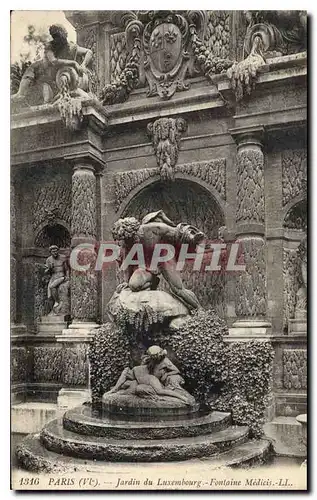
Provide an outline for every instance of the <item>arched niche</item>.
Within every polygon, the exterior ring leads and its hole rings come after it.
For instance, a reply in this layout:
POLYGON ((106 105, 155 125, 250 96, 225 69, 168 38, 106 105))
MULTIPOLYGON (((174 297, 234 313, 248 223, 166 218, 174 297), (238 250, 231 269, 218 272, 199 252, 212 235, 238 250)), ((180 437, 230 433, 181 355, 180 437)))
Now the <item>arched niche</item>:
POLYGON ((55 223, 53 224, 48 224, 41 228, 36 235, 34 243, 35 243, 35 247, 48 249, 50 245, 56 245, 61 248, 70 248, 71 239, 69 231, 65 226, 59 223, 55 223))
POLYGON ((283 222, 283 226, 286 230, 297 231, 301 231, 306 232, 307 228, 307 199, 301 199, 289 207, 287 209, 283 222))
POLYGON ((62 221, 56 220, 44 225, 39 228, 35 236, 34 245, 37 248, 45 249, 45 256, 38 258, 34 263, 34 321, 36 325, 42 316, 48 314, 50 307, 47 298, 47 284, 48 276, 44 274, 43 264, 49 255, 49 247, 52 245, 56 245, 61 249, 61 253, 68 257, 71 240, 69 229, 66 226, 62 221), (46 276, 46 280, 42 279, 46 276))
POLYGON ((170 219, 176 223, 185 222, 192 224, 203 230, 209 240, 217 237, 218 228, 225 224, 223 211, 215 198, 205 189, 198 184, 190 181, 177 179, 174 183, 164 183, 159 181, 151 184, 139 192, 129 203, 122 213, 122 217, 131 216, 141 219, 148 213, 157 210, 162 209, 170 219))
POLYGON ((296 293, 302 285, 301 268, 301 264, 306 248, 303 243, 307 233, 307 200, 305 199, 293 200, 286 208, 283 220, 284 236, 283 261, 284 291, 284 328, 287 329, 289 320, 294 319, 296 303, 296 293))
MULTIPOLYGON (((130 201, 123 211, 121 217, 133 216, 140 220, 148 213, 162 209, 171 220, 176 223, 185 222, 196 226, 206 234, 208 240, 216 239, 218 235, 218 228, 226 224, 223 211, 214 196, 200 185, 191 181, 178 179, 172 183, 163 183, 158 181, 147 186, 136 194, 130 201)), ((190 272, 185 266, 182 277, 186 286, 194 291, 203 307, 215 307, 221 315, 224 315, 225 277, 223 273, 199 272, 190 272)), ((161 279, 160 288, 167 289, 165 282, 161 279)))

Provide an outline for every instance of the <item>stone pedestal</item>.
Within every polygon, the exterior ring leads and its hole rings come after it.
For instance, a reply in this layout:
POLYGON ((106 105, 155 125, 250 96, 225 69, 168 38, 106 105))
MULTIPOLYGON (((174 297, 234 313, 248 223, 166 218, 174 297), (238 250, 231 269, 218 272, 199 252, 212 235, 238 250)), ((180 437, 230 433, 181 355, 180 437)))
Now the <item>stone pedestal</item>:
POLYGON ((271 333, 271 325, 268 321, 254 320, 247 321, 241 320, 237 320, 232 326, 229 330, 229 335, 226 340, 238 341, 261 340, 265 341, 269 340, 271 333))
POLYGON ((53 336, 59 335, 67 326, 67 324, 64 319, 64 315, 60 315, 48 314, 50 315, 42 316, 38 326, 38 333, 42 335, 53 336))
POLYGON ((73 408, 86 402, 91 400, 89 384, 89 369, 87 352, 89 344, 93 337, 92 330, 87 328, 86 329, 82 328, 68 328, 70 329, 65 329, 55 337, 57 341, 66 351, 70 349, 78 361, 73 367, 67 366, 67 360, 63 369, 67 375, 65 384, 59 392, 57 400, 57 405, 59 409, 66 409, 73 408), (75 369, 81 372, 78 378, 77 374, 72 373, 75 369))
POLYGON ((288 334, 290 335, 294 334, 298 335, 299 334, 305 336, 307 335, 307 322, 305 319, 299 318, 301 319, 290 319, 288 322, 288 334))

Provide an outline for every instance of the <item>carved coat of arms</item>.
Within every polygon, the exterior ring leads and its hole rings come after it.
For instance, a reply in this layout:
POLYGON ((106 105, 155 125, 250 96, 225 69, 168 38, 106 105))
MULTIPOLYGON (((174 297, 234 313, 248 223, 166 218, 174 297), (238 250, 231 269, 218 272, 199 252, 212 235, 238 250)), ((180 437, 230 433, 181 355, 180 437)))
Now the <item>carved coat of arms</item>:
POLYGON ((158 95, 162 98, 168 99, 178 90, 185 90, 189 87, 184 84, 184 79, 188 66, 189 55, 185 49, 188 33, 188 25, 187 21, 183 16, 176 14, 171 14, 165 17, 154 17, 145 27, 143 35, 143 40, 145 56, 145 63, 144 67, 149 85, 149 96, 158 95))

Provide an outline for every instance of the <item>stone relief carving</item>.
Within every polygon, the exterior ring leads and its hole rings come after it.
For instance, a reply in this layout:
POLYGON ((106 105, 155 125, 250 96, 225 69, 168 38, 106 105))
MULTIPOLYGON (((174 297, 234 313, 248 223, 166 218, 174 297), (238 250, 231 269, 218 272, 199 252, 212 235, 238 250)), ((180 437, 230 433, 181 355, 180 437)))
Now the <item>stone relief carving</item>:
POLYGON ((126 367, 121 374, 115 386, 103 395, 103 404, 112 403, 116 402, 118 404, 120 400, 124 401, 127 396, 131 402, 135 399, 135 405, 141 400, 150 400, 152 405, 157 405, 164 408, 166 403, 181 402, 187 405, 194 405, 195 399, 183 387, 185 382, 181 375, 179 370, 170 360, 167 356, 167 351, 156 345, 152 345, 147 350, 142 360, 141 364, 132 368, 126 367))
POLYGON ((188 23, 184 16, 173 11, 166 12, 162 11, 153 12, 148 12, 143 34, 143 44, 145 56, 144 68, 149 87, 148 97, 158 95, 165 100, 172 97, 177 90, 186 90, 190 87, 184 83, 184 79, 188 68, 189 56, 187 48, 188 23))
POLYGON ((284 349, 283 354, 283 385, 285 389, 290 390, 303 390, 307 389, 307 349, 284 349))
POLYGON ((230 45, 231 31, 230 27, 231 15, 230 11, 207 11, 207 23, 204 39, 206 45, 208 49, 213 53, 214 57, 216 57, 224 59, 228 59, 230 56, 230 45))
POLYGON ((299 287, 296 294, 295 315, 295 319, 299 319, 305 321, 307 317, 307 237, 305 237, 300 244, 297 253, 298 257, 299 277, 300 286, 299 287))
POLYGON ((44 58, 36 61, 29 66, 24 73, 20 82, 19 89, 11 98, 13 107, 26 105, 27 95, 31 93, 33 84, 41 84, 43 87, 43 97, 44 103, 52 103, 58 107, 61 117, 68 128, 75 130, 79 127, 82 120, 82 101, 91 98, 90 89, 90 81, 92 73, 90 68, 93 57, 92 50, 67 41, 68 34, 65 28, 60 25, 52 25, 49 29, 52 40, 46 44, 44 52, 44 58))
POLYGON ((287 249, 283 248, 283 268, 284 290, 284 326, 287 326, 289 319, 294 318, 296 301, 296 293, 299 286, 297 269, 298 265, 297 252, 296 250, 287 249))
POLYGON ((34 323, 37 324, 40 320, 40 318, 48 313, 47 294, 47 289, 48 279, 44 274, 44 266, 39 263, 35 263, 34 266, 34 323))
POLYGON ((202 180, 214 188, 220 195, 223 200, 227 199, 226 198, 226 160, 222 158, 217 159, 199 162, 195 162, 181 165, 176 165, 175 170, 176 172, 180 172, 202 180))
POLYGON ((37 346, 33 348, 33 354, 34 370, 33 372, 34 382, 52 382, 70 385, 84 385, 87 383, 88 373, 87 347, 81 344, 73 348, 62 346, 55 347, 37 346))
POLYGON ((283 249, 283 267, 284 289, 284 326, 287 326, 289 319, 302 319, 306 320, 307 310, 307 239, 305 236, 297 248, 298 249, 283 249))
POLYGON ((245 11, 245 16, 247 24, 247 28, 244 43, 244 59, 228 69, 228 76, 231 81, 232 88, 235 90, 237 100, 241 100, 246 95, 250 94, 255 87, 258 76, 261 69, 266 63, 266 59, 270 57, 274 57, 306 50, 307 40, 307 14, 303 11, 279 11, 245 11))
POLYGON ((236 220, 237 222, 256 223, 264 223, 264 193, 263 154, 260 149, 253 149, 249 148, 238 152, 237 157, 237 166, 238 186, 237 199, 238 203, 236 220))
POLYGON ((228 41, 227 34, 228 25, 225 20, 218 10, 217 12, 208 11, 208 25, 206 33, 210 33, 210 39, 208 45, 201 35, 206 24, 206 16, 207 12, 201 11, 188 11, 189 27, 189 33, 191 49, 193 53, 196 66, 208 79, 216 74, 224 73, 232 66, 234 61, 228 58, 227 55, 222 56, 228 52, 223 48, 228 41), (213 39, 216 42, 213 44, 213 39))
POLYGON ((121 172, 114 175, 114 188, 116 204, 116 210, 118 211, 123 200, 125 200, 131 191, 144 182, 150 178, 158 175, 160 171, 156 168, 152 169, 140 169, 127 172, 121 172))
POLYGON ((155 152, 161 179, 165 181, 170 181, 174 180, 174 168, 177 162, 178 158, 181 137, 187 129, 187 124, 185 120, 181 118, 161 118, 153 122, 148 124, 147 129, 148 133, 152 140, 153 146, 155 152))
POLYGON ((78 256, 78 261, 81 265, 90 264, 90 266, 87 271, 83 272, 75 271, 73 269, 71 276, 71 306, 72 316, 77 320, 89 321, 90 320, 95 321, 97 317, 97 277, 95 269, 96 260, 96 255, 89 250, 81 250, 78 256))
POLYGON ((93 172, 87 169, 77 169, 73 174, 71 195, 72 197, 72 220, 71 224, 72 232, 72 236, 96 237, 96 180, 93 172))
POLYGON ((236 302, 235 306, 237 316, 241 317, 260 316, 265 316, 266 312, 266 270, 265 247, 265 243, 263 239, 259 237, 252 237, 239 240, 243 262, 246 267, 246 271, 237 275, 236 298, 236 302))
POLYGON ((12 383, 22 383, 28 380, 27 374, 28 376, 28 355, 26 347, 12 347, 11 354, 11 379, 12 383))
MULTIPOLYGON (((125 62, 121 58, 120 71, 102 91, 100 97, 103 104, 112 104, 126 100, 131 92, 139 83, 139 67, 143 53, 145 74, 149 87, 148 97, 158 95, 163 99, 169 99, 179 90, 188 90, 189 85, 185 80, 186 75, 193 76, 201 71, 207 76, 226 71, 234 62, 226 58, 229 47, 229 17, 222 11, 213 12, 201 11, 174 11, 129 11, 122 16, 121 23, 125 28, 128 55, 125 62), (193 53, 194 57, 189 56, 193 53)), ((117 68, 118 51, 115 57, 114 49, 111 53, 111 66, 117 68)))
POLYGON ((283 206, 300 194, 306 194, 307 188, 307 151, 304 149, 299 149, 297 150, 287 150, 282 152, 282 182, 283 202, 283 206))
POLYGON ((130 11, 122 15, 121 21, 124 24, 127 50, 128 55, 124 67, 118 76, 110 84, 106 84, 100 93, 99 97, 101 102, 105 105, 113 104, 123 102, 128 98, 131 91, 137 86, 139 79, 139 66, 141 54, 141 38, 143 30, 143 24, 138 20, 137 13, 130 11))
POLYGON ((55 224, 58 219, 66 223, 67 226, 70 226, 71 220, 71 183, 65 178, 57 177, 52 179, 44 178, 33 184, 33 197, 34 201, 33 210, 33 229, 35 233, 38 231, 39 227, 45 224, 55 224))
MULTIPOLYGON (((226 160, 222 158, 213 160, 199 162, 195 162, 187 164, 177 165, 174 168, 175 173, 179 172, 202 180, 214 188, 220 195, 222 199, 226 200, 226 160)), ((114 175, 114 188, 116 204, 116 211, 118 211, 122 202, 125 200, 131 191, 152 177, 155 177, 159 175, 159 169, 155 168, 149 169, 141 169, 125 172, 121 172, 114 175)))
POLYGON ((97 96, 99 91, 99 83, 97 63, 97 40, 98 26, 87 27, 82 33, 83 41, 83 46, 88 49, 92 52, 91 70, 89 73, 89 89, 93 94, 97 96))
POLYGON ((128 55, 127 50, 126 38, 125 33, 115 33, 110 36, 110 81, 113 85, 119 78, 126 65, 128 55))
POLYGON ((256 37, 260 37, 263 42, 264 54, 268 57, 272 57, 301 52, 307 49, 307 13, 304 11, 273 10, 269 11, 245 11, 246 20, 248 24, 246 34, 244 47, 247 54, 251 52, 254 41, 256 37))

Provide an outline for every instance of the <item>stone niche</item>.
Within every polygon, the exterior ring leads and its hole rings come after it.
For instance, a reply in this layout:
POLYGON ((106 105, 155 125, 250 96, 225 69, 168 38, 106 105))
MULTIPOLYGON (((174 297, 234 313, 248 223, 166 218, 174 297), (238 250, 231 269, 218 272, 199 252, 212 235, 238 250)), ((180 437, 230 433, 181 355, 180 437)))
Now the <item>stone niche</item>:
MULTIPOLYGON (((196 183, 179 179, 174 183, 165 184, 159 181, 151 184, 133 197, 130 202, 124 209, 122 216, 133 216, 140 220, 147 214, 161 208, 171 220, 177 224, 183 221, 200 228, 206 235, 208 240, 217 240, 219 227, 224 226, 224 215, 218 202, 208 191, 196 183)), ((216 307, 220 314, 224 314, 225 280, 225 275, 218 273, 191 272, 185 267, 182 273, 185 285, 194 291, 202 305, 216 307)), ((167 285, 161 280, 160 288, 166 289, 167 285)))
POLYGON ((71 192, 71 179, 70 172, 62 165, 44 165, 44 167, 34 167, 24 174, 24 182, 21 188, 23 195, 31 203, 24 207, 21 213, 22 225, 22 247, 23 251, 22 264, 22 302, 24 306, 22 312, 25 316, 25 323, 29 325, 30 331, 37 330, 37 325, 41 317, 47 313, 47 285, 44 275, 44 263, 49 254, 49 246, 54 244, 60 247, 62 254, 68 255, 70 247, 71 192))

